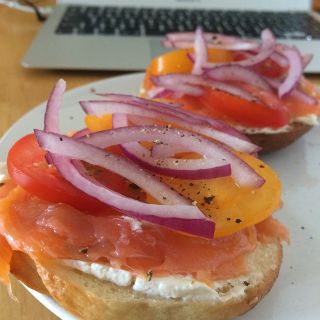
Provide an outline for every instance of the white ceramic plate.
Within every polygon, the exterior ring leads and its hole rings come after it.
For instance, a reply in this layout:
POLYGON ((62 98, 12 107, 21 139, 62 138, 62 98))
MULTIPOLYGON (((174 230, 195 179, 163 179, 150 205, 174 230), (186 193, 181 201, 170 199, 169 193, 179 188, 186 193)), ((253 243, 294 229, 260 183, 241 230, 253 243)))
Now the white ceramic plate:
MULTIPOLYGON (((245 320, 311 320, 320 319, 320 189, 320 127, 316 127, 294 144, 283 150, 264 157, 265 161, 271 165, 280 175, 283 185, 283 193, 284 207, 275 215, 290 228, 292 244, 285 248, 283 263, 278 280, 271 291, 256 308, 238 319, 245 320)), ((61 131, 69 131, 83 127, 83 113, 77 102, 80 100, 91 99, 95 97, 92 89, 101 92, 138 93, 139 87, 142 80, 142 74, 132 74, 96 82, 73 90, 66 94, 61 112, 61 131)), ((3 137, 0 142, 0 158, 3 162, 11 145, 19 138, 37 128, 42 127, 45 104, 42 104, 28 113, 13 125, 3 137)), ((42 304, 63 320, 75 320, 76 318, 56 304, 51 298, 28 289, 42 304)))

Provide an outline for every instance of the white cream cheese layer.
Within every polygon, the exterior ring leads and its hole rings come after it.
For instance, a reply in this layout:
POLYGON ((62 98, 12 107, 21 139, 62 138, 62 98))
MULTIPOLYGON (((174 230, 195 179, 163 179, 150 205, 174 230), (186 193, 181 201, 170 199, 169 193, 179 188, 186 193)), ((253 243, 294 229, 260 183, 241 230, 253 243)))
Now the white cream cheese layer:
POLYGON ((290 131, 292 123, 296 123, 300 123, 308 125, 313 126, 319 125, 318 116, 314 114, 310 114, 308 115, 295 118, 293 122, 285 126, 276 129, 267 127, 265 128, 251 128, 240 126, 236 126, 237 129, 242 132, 248 134, 273 134, 282 133, 290 131))
POLYGON ((196 301, 225 301, 236 298, 240 298, 245 294, 245 290, 248 285, 253 285, 261 279, 262 275, 259 271, 254 274, 250 273, 250 280, 246 277, 240 277, 226 280, 216 281, 212 287, 202 282, 197 281, 190 276, 183 276, 149 277, 137 277, 127 271, 95 263, 91 263, 73 260, 64 260, 65 265, 94 276, 102 280, 108 281, 120 286, 131 286, 134 291, 155 297, 160 297, 168 299, 181 299, 185 301, 191 300, 196 301))

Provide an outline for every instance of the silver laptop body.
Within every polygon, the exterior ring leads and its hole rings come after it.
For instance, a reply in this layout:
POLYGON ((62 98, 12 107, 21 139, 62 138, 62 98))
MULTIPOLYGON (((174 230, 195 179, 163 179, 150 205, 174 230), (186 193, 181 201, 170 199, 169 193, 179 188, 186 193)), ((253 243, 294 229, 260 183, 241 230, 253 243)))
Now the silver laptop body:
MULTIPOLYGON (((179 0, 149 1, 145 0, 131 1, 120 0, 116 1, 108 0, 93 1, 85 0, 63 0, 57 5, 39 32, 22 61, 22 66, 30 68, 65 69, 94 70, 117 70, 126 71, 143 70, 148 64, 152 58, 166 51, 161 44, 162 36, 130 36, 91 34, 59 34, 55 32, 68 6, 73 5, 107 6, 147 8, 170 8, 175 9, 179 8, 193 10, 201 9, 234 10, 278 11, 285 12, 289 10, 307 12, 320 22, 319 15, 309 10, 311 5, 310 0, 271 0, 263 2, 254 0, 226 0, 222 1, 206 0, 179 0)), ((305 39, 281 39, 280 41, 287 44, 295 45, 304 53, 314 53, 314 59, 307 68, 307 72, 320 72, 320 39, 303 38, 305 39)))

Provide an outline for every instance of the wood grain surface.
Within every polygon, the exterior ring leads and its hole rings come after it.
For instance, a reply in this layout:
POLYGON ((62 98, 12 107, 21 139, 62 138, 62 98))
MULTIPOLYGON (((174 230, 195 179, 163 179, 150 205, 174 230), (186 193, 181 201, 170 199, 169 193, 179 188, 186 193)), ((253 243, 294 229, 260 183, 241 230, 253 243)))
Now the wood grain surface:
MULTIPOLYGON (((26 69, 21 66, 21 61, 26 51, 41 25, 37 20, 34 14, 19 11, 11 9, 3 5, 0 5, 0 112, 0 136, 19 118, 28 111, 42 102, 45 101, 56 80, 63 77, 67 82, 68 89, 74 88, 87 83, 119 74, 114 72, 101 72, 59 71, 37 70, 26 69)), ((9 298, 5 288, 0 285, 0 320, 52 320, 57 318, 48 311, 25 290, 17 281, 13 279, 13 290, 19 301, 19 303, 14 302, 9 298)))
MULTIPOLYGON (((19 118, 28 111, 46 99, 53 85, 58 78, 64 78, 67 82, 69 89, 94 81, 120 74, 113 72, 104 72, 56 71, 24 69, 21 65, 21 60, 31 42, 41 25, 37 20, 34 14, 19 11, 11 9, 3 5, 0 5, 0 109, 1 113, 0 118, 0 136, 19 118)), ((13 292, 17 296, 19 303, 14 302, 9 298, 5 288, 0 285, 0 320, 53 320, 57 318, 48 311, 38 302, 13 278, 13 292)), ((317 75, 308 77, 317 82, 320 80, 320 76, 317 75)))

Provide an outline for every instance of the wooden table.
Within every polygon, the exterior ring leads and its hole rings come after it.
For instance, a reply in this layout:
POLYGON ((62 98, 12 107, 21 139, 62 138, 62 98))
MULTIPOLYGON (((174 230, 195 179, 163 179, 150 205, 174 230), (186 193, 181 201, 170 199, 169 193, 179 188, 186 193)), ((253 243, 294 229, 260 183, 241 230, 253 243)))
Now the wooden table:
MULTIPOLYGON (((32 40, 41 25, 37 20, 33 14, 20 12, 0 5, 0 109, 1 113, 0 120, 0 136, 19 118, 25 113, 46 99, 53 85, 57 79, 62 77, 67 81, 68 89, 74 88, 87 83, 118 74, 114 72, 92 72, 33 70, 25 69, 21 67, 20 62, 32 40)), ((21 303, 16 303, 9 298, 5 289, 0 286, 0 319, 29 320, 52 320, 57 318, 48 311, 35 300, 17 281, 13 279, 13 291, 21 303)), ((314 80, 320 82, 320 76, 309 76, 314 80)))
MULTIPOLYGON (((56 80, 63 77, 67 82, 68 89, 74 88, 87 83, 115 75, 118 73, 112 72, 92 72, 62 71, 34 70, 30 70, 22 68, 20 62, 32 40, 41 25, 37 20, 34 14, 26 13, 8 8, 0 4, 0 109, 1 113, 0 118, 0 136, 19 118, 28 111, 46 99, 56 80)), ((11 319, 18 320, 52 320, 57 318, 48 311, 39 303, 18 283, 13 278, 13 291, 18 298, 20 303, 13 302, 8 296, 6 290, 0 285, 0 319, 7 320, 11 319)))

